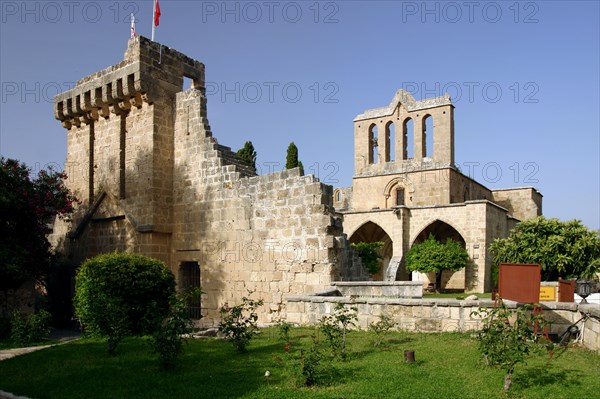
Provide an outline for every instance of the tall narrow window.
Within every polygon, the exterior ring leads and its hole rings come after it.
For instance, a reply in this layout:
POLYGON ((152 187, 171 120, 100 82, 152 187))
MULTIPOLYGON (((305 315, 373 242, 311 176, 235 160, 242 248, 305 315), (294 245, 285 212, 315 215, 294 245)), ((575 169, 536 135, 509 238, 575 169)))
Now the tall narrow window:
MULTIPOLYGON (((201 284, 200 273, 200 268, 197 262, 183 262, 180 267, 180 290, 184 292, 191 289, 200 288, 201 284)), ((191 319, 198 320, 201 318, 201 303, 200 298, 188 298, 186 302, 188 314, 191 319)))
POLYGON ((395 135, 395 127, 394 123, 390 121, 386 125, 386 130, 385 134, 386 138, 386 147, 385 162, 395 161, 395 149, 396 145, 395 140, 396 140, 395 135))
POLYGON ((405 189, 403 188, 397 188, 396 191, 396 206, 401 206, 405 205, 405 189))
POLYGON ((372 124, 369 129, 369 163, 374 164, 378 163, 378 129, 376 124, 372 124))
POLYGON ((414 156, 414 124, 412 119, 409 118, 404 121, 403 126, 403 159, 412 159, 414 156))

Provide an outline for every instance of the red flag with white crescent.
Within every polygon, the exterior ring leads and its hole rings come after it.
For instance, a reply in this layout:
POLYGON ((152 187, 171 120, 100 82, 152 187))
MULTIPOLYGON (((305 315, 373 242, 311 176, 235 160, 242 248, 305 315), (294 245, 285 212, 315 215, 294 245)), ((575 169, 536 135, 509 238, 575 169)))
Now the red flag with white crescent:
POLYGON ((159 26, 159 19, 161 15, 160 7, 159 5, 159 1, 157 0, 155 0, 155 5, 154 22, 154 26, 159 26))

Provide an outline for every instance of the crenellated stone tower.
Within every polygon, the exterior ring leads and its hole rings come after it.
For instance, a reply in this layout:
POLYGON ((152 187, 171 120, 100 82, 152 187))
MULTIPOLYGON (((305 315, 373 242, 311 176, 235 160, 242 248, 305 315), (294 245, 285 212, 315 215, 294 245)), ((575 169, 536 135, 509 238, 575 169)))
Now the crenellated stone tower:
POLYGON ((74 89, 55 96, 55 115, 67 130, 67 184, 82 202, 71 225, 56 225, 54 236, 61 244, 66 255, 75 264, 97 254, 116 250, 137 252, 163 260, 175 274, 179 287, 203 286, 203 302, 192 306, 194 317, 204 316, 202 323, 210 326, 218 322, 218 307, 226 302, 238 303, 242 297, 251 294, 266 301, 260 312, 260 320, 266 322, 285 315, 285 295, 319 291, 328 287, 331 281, 369 278, 348 245, 331 202, 332 188, 321 183, 313 176, 301 176, 298 169, 257 176, 253 168, 243 163, 231 149, 219 144, 212 134, 208 121, 203 64, 167 47, 142 37, 130 39, 123 62, 79 80, 74 89), (191 88, 183 88, 185 77, 191 81, 191 88))

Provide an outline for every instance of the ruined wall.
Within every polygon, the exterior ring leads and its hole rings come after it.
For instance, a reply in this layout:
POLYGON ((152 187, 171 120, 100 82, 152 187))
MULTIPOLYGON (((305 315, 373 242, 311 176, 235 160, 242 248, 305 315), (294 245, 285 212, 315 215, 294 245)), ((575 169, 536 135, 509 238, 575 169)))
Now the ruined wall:
POLYGON ((333 198, 333 205, 335 209, 343 210, 352 209, 353 205, 352 200, 352 187, 347 187, 343 188, 335 188, 333 198))
POLYGON ((512 216, 519 220, 525 220, 539 216, 542 214, 542 196, 536 189, 529 187, 524 188, 517 188, 511 189, 495 190, 492 192, 494 202, 507 209, 512 216))
POLYGON ((193 89, 178 94, 175 135, 173 260, 172 267, 176 268, 184 262, 195 262, 199 264, 204 294, 202 308, 208 324, 218 318, 218 308, 226 302, 236 303, 249 294, 266 302, 261 312, 261 321, 267 322, 285 315, 284 297, 289 294, 316 292, 327 288, 333 280, 361 278, 362 269, 350 270, 347 266, 352 264, 346 241, 341 235, 341 223, 335 219, 332 204, 332 188, 319 182, 314 176, 301 176, 298 168, 261 176, 253 176, 252 171, 235 163, 227 148, 220 146, 212 136, 205 114, 206 98, 198 91, 193 89))
POLYGON ((459 203, 467 201, 480 200, 489 200, 493 201, 492 191, 486 187, 469 177, 464 175, 456 170, 452 170, 449 175, 450 177, 450 203, 459 203))

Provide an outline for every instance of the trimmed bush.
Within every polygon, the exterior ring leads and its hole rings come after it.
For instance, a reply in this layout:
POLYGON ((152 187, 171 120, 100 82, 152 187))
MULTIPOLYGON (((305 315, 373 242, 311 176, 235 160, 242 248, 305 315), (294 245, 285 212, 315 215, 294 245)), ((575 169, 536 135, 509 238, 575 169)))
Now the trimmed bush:
POLYGON ((86 261, 82 264, 76 278, 75 311, 87 333, 93 336, 108 338, 108 352, 113 354, 119 342, 126 336, 141 335, 154 332, 156 326, 169 316, 171 304, 175 294, 175 283, 174 276, 163 262, 137 254, 115 252, 97 256, 86 261))

